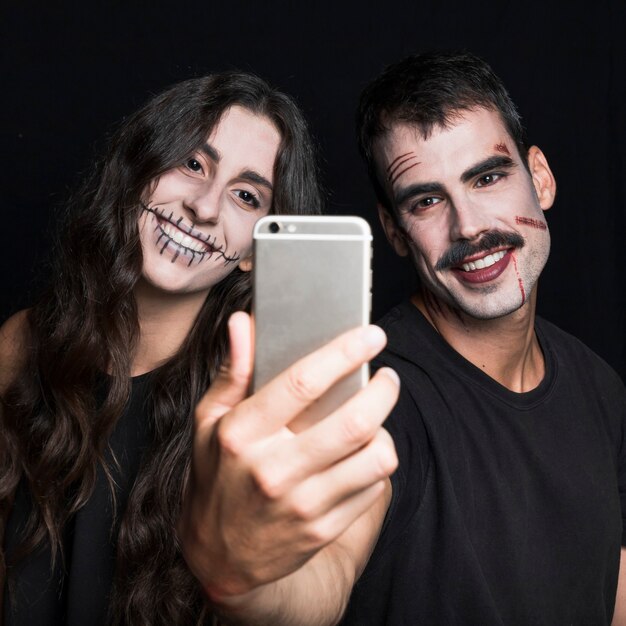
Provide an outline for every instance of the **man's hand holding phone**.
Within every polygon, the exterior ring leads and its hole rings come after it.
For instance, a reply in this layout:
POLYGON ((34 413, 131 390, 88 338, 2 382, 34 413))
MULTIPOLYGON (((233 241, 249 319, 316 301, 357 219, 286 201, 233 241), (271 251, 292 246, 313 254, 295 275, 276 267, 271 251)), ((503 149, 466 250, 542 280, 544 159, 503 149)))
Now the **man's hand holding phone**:
POLYGON ((389 497, 389 478, 398 464, 393 442, 381 425, 397 400, 399 385, 396 373, 386 368, 380 369, 364 388, 321 421, 294 435, 288 425, 308 410, 332 385, 370 360, 385 346, 384 332, 376 326, 367 326, 348 331, 318 350, 299 360, 248 398, 253 360, 252 321, 245 313, 235 313, 229 321, 231 348, 230 361, 196 407, 192 466, 177 530, 186 561, 214 604, 224 607, 250 604, 253 610, 243 609, 241 615, 278 616, 271 604, 281 603, 271 584, 288 579, 290 598, 308 580, 306 570, 313 560, 318 567, 315 577, 324 576, 325 568, 339 568, 347 586, 338 600, 341 609, 374 544, 389 497), (320 555, 335 542, 343 544, 326 565, 320 555))

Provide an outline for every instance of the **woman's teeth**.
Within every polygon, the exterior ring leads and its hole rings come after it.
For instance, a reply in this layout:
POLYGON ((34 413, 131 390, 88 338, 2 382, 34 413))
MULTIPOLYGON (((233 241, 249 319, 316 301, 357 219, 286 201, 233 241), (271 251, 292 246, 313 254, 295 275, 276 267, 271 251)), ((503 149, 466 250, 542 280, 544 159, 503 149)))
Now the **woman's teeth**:
POLYGON ((506 252, 507 251, 503 250, 486 256, 482 258, 472 262, 462 264, 462 269, 466 272, 485 268, 491 266, 500 260, 505 256, 506 252))
POLYGON ((177 243, 195 252, 203 253, 207 251, 207 247, 195 239, 183 233, 178 229, 166 223, 160 226, 167 236, 177 243))

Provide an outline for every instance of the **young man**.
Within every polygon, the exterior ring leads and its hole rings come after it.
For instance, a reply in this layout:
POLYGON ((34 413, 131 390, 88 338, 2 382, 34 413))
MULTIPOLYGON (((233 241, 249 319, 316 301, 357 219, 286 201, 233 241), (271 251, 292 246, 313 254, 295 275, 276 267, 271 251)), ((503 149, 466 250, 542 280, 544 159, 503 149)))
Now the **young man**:
POLYGON ((383 228, 396 253, 410 258, 420 278, 420 291, 381 320, 389 343, 379 362, 397 370, 403 383, 400 399, 387 423, 401 462, 392 479, 392 500, 376 550, 354 590, 345 621, 351 624, 604 624, 612 620, 617 588, 626 487, 626 392, 616 373, 581 343, 535 315, 537 281, 549 254, 550 236, 544 213, 553 203, 556 185, 544 154, 535 146, 526 149, 519 117, 500 80, 482 60, 467 54, 429 54, 410 57, 386 70, 362 95, 358 116, 360 147, 376 189, 383 228))
MULTIPOLYGON (((350 625, 451 624, 599 624, 623 620, 624 605, 615 604, 622 532, 622 497, 626 503, 626 390, 616 374, 582 344, 535 315, 536 283, 549 254, 550 239, 544 213, 553 203, 556 186, 545 156, 537 147, 525 148, 519 118, 500 80, 484 62, 470 55, 432 54, 409 58, 390 68, 364 91, 359 112, 361 147, 378 194, 382 224, 395 251, 411 259, 422 281, 418 294, 382 319, 389 342, 379 362, 396 370, 402 382, 399 400, 386 424, 394 440, 400 467, 381 489, 392 462, 380 446, 367 456, 385 438, 369 408, 382 412, 382 376, 369 388, 367 402, 357 400, 330 419, 299 435, 262 439, 299 409, 292 392, 300 387, 311 400, 339 369, 337 345, 311 356, 277 384, 267 398, 284 397, 285 408, 266 424, 250 410, 268 405, 260 396, 236 407, 249 375, 248 358, 238 357, 240 392, 225 378, 202 402, 196 414, 209 433, 219 417, 212 458, 205 471, 206 495, 192 507, 180 533, 189 564, 227 620, 258 624, 333 624, 342 612, 357 578, 343 622, 350 625), (367 512, 355 505, 371 498, 367 512)), ((235 357, 248 344, 235 340, 235 357)))

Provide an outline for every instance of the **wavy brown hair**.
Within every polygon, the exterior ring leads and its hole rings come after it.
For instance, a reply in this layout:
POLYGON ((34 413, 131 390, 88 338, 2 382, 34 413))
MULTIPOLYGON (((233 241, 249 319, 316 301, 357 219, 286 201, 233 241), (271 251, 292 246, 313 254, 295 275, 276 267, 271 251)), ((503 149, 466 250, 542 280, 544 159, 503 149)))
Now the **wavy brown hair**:
MULTIPOLYGON (((140 329, 133 290, 143 270, 138 228, 142 194, 163 172, 179 165, 202 145, 227 108, 237 104, 272 121, 282 136, 274 167, 273 213, 318 213, 322 204, 313 148, 303 117, 292 100, 253 75, 228 72, 182 82, 156 97, 126 120, 110 139, 107 153, 68 203, 62 234, 55 248, 49 287, 28 314, 26 363, 2 399, 2 422, 0 430, 0 531, 9 517, 11 500, 20 482, 27 486, 33 505, 21 542, 5 563, 9 576, 14 565, 41 545, 49 545, 53 558, 63 558, 62 532, 67 522, 91 497, 98 468, 104 468, 114 501, 115 488, 112 470, 116 459, 107 461, 109 436, 130 398, 132 360, 140 329), (109 372, 103 398, 97 399, 104 372, 109 372)), ((193 624, 205 621, 202 597, 180 554, 174 531, 191 454, 193 408, 218 369, 227 351, 226 321, 232 312, 250 307, 250 275, 237 268, 212 289, 177 354, 152 375, 149 412, 150 447, 144 454, 125 511, 118 511, 119 528, 110 613, 112 623, 151 624, 193 624)))

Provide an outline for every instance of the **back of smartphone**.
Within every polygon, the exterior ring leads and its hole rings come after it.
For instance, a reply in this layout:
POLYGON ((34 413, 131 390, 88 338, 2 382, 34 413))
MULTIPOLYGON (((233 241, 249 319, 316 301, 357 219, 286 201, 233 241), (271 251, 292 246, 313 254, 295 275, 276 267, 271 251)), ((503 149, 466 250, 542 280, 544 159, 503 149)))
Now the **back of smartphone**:
MULTIPOLYGON (((369 323, 371 295, 371 232, 366 220, 351 216, 293 216, 271 215, 258 221, 254 230, 253 309, 255 323, 255 358, 253 388, 257 390, 295 361, 331 340, 346 330, 369 323)), ((357 371, 341 380, 307 412, 306 420, 299 423, 301 427, 327 414, 366 384, 370 374, 365 364, 357 371)))

